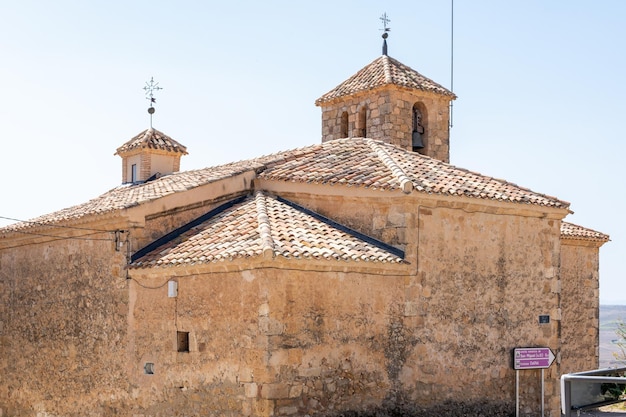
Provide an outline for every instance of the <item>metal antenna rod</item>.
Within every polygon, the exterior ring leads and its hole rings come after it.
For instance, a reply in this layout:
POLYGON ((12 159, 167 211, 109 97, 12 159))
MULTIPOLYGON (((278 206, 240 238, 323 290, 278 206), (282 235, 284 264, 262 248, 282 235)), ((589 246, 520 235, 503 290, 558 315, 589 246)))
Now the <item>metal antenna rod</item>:
MULTIPOLYGON (((454 92, 453 78, 454 72, 454 0, 451 0, 451 62, 450 66, 451 78, 451 85, 450 83, 451 92, 454 92)), ((450 120, 449 127, 452 128, 453 126, 453 100, 450 103, 450 120)))

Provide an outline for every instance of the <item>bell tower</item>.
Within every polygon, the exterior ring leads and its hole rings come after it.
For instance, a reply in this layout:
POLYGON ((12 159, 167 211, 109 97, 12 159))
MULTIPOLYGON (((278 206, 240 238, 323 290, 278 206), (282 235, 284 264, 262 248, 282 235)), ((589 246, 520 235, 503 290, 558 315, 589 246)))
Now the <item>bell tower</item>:
POLYGON ((449 163, 449 105, 456 97, 451 91, 387 55, 387 36, 388 28, 384 29, 383 54, 342 83, 316 100, 315 104, 322 108, 322 141, 351 137, 366 137, 379 140, 444 161, 449 163))

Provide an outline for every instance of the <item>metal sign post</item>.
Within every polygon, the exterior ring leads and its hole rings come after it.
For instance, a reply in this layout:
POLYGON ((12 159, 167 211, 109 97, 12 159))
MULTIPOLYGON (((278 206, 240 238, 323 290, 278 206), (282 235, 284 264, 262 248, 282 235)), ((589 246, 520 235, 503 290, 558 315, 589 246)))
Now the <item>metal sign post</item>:
POLYGON ((516 371, 516 417, 519 417, 519 370, 537 369, 541 369, 541 416, 544 417, 544 400, 545 384, 544 369, 549 368, 554 361, 555 357, 550 348, 544 347, 536 347, 532 348, 515 348, 513 351, 513 366, 516 371))

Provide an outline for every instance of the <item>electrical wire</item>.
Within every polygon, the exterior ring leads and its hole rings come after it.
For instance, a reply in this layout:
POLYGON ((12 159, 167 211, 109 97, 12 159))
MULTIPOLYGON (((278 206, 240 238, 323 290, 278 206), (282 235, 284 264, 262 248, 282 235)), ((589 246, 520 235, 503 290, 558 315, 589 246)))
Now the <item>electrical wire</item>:
MULTIPOLYGON (((41 243, 46 243, 64 240, 70 240, 93 241, 107 241, 114 242, 116 239, 106 238, 89 238, 83 236, 89 236, 101 233, 103 232, 95 232, 78 236, 63 236, 44 234, 30 232, 20 231, 13 231, 19 233, 52 238, 52 240, 47 242, 38 242, 41 243)), ((0 250, 12 249, 27 246, 31 246, 37 243, 24 243, 18 245, 8 246, 0 248, 0 250)), ((115 231, 107 231, 107 233, 112 233, 115 231)))
MULTIPOLYGON (((453 78, 454 72, 454 0, 451 0, 451 45, 450 43, 451 49, 450 74, 451 79, 450 90, 453 94, 454 90, 453 78)), ((450 102, 450 116, 449 127, 452 128, 453 126, 453 99, 450 102)))
POLYGON ((49 224, 41 222, 34 221, 28 220, 24 220, 13 218, 2 216, 0 216, 0 219, 14 221, 42 226, 47 227, 52 227, 82 230, 100 232, 110 232, 109 230, 105 230, 90 228, 85 228, 73 226, 67 226, 55 224, 49 224))

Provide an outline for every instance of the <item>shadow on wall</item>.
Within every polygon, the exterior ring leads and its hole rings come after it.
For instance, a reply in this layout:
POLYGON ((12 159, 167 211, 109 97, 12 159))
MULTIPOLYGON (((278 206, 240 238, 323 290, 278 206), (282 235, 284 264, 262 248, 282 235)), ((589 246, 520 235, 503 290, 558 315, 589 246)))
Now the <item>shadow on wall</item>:
POLYGON ((467 403, 455 402, 450 401, 428 408, 424 408, 411 404, 397 403, 383 406, 367 412, 350 411, 346 411, 332 415, 325 413, 324 416, 329 417, 430 417, 435 416, 458 417, 511 417, 515 416, 515 404, 484 402, 467 403))

